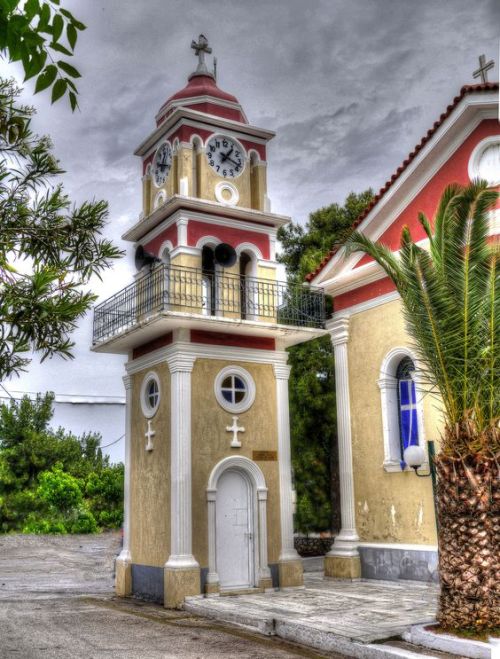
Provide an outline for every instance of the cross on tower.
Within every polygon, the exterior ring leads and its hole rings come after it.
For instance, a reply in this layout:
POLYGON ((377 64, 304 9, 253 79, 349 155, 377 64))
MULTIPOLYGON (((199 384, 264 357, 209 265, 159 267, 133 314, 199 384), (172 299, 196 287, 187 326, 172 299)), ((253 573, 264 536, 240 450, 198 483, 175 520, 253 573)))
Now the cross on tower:
POLYGON ((152 451, 154 447, 153 445, 152 438, 156 435, 155 431, 151 428, 151 420, 148 420, 148 428, 145 434, 145 436, 147 439, 147 444, 145 448, 146 451, 152 451))
POLYGON ((226 426, 226 431, 233 433, 232 441, 230 445, 232 447, 241 447, 241 443, 238 438, 238 432, 244 432, 246 428, 238 426, 238 416, 232 416, 233 422, 231 426, 226 426))
POLYGON ((197 68, 195 73, 209 73, 205 61, 205 53, 209 54, 212 53, 212 48, 209 47, 207 38, 202 34, 200 34, 198 41, 192 40, 191 47, 195 51, 195 55, 198 56, 199 60, 197 68))
POLYGON ((476 78, 481 77, 482 84, 488 82, 487 74, 488 70, 495 68, 493 59, 486 63, 486 59, 484 54, 479 56, 479 68, 473 72, 473 77, 476 78))

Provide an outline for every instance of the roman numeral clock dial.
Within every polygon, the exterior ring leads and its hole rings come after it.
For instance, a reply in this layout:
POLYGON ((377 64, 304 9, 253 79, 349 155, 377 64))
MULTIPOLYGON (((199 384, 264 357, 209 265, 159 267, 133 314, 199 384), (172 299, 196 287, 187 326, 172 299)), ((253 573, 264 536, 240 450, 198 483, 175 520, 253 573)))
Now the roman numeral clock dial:
POLYGON ((172 165, 172 152, 170 144, 168 142, 164 142, 157 150, 154 160, 154 181, 157 187, 161 187, 165 183, 172 165))
POLYGON ((245 165, 245 155, 242 147, 234 140, 228 137, 219 135, 213 135, 207 143, 206 150, 206 155, 210 166, 219 176, 227 178, 235 178, 241 174, 245 165))

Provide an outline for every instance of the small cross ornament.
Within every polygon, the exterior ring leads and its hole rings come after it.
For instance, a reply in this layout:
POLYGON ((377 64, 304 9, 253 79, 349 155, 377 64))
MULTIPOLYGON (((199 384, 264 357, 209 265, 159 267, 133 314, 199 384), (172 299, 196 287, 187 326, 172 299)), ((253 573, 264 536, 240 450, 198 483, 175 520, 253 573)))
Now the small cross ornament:
POLYGON ((493 59, 486 63, 486 58, 484 54, 479 56, 479 68, 473 72, 473 77, 476 78, 481 77, 481 81, 483 84, 488 82, 487 72, 495 67, 493 59))
POLYGON ((151 428, 151 420, 148 420, 148 428, 145 434, 145 436, 147 439, 147 443, 145 449, 147 451, 152 451, 154 447, 153 445, 152 438, 156 435, 155 431, 151 428))
POLYGON ((209 47, 207 38, 201 33, 199 36, 198 42, 192 40, 191 47, 195 52, 195 54, 198 58, 198 65, 195 73, 208 73, 205 61, 205 53, 209 54, 212 53, 212 48, 209 47))
POLYGON ((238 432, 244 432, 246 428, 238 426, 238 416, 232 416, 233 422, 231 426, 226 426, 226 431, 234 433, 231 442, 230 447, 241 447, 241 443, 238 438, 238 432))

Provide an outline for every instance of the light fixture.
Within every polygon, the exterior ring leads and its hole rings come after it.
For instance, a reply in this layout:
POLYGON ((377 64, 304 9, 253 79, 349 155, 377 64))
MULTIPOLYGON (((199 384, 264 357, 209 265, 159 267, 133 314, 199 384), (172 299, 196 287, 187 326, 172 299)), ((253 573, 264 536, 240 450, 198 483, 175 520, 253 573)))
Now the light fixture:
POLYGON ((426 460, 426 456, 425 452, 421 446, 415 445, 410 445, 404 450, 403 457, 405 463, 414 470, 417 476, 422 477, 426 477, 431 476, 431 470, 427 473, 419 473, 419 469, 426 460))

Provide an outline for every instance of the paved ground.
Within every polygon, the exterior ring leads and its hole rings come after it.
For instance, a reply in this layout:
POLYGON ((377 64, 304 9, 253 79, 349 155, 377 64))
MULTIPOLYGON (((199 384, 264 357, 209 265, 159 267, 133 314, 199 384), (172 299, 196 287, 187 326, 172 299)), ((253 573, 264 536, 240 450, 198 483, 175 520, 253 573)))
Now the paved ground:
POLYGON ((438 591, 436 585, 413 582, 380 582, 375 581, 347 582, 324 579, 322 573, 305 573, 305 589, 273 592, 262 594, 198 599, 194 597, 187 605, 189 610, 207 614, 226 621, 242 622, 260 629, 264 632, 271 630, 276 621, 308 630, 315 630, 320 634, 329 634, 365 643, 369 643, 400 635, 413 624, 432 622, 435 618, 438 591))
POLYGON ((112 592, 112 566, 119 542, 117 534, 91 536, 0 536, 0 659, 47 659, 52 658, 119 659, 166 659, 176 657, 218 659, 222 657, 237 657, 252 659, 307 657, 339 657, 333 653, 318 653, 274 638, 269 638, 184 612, 169 612, 161 607, 132 600, 114 599, 112 592))

